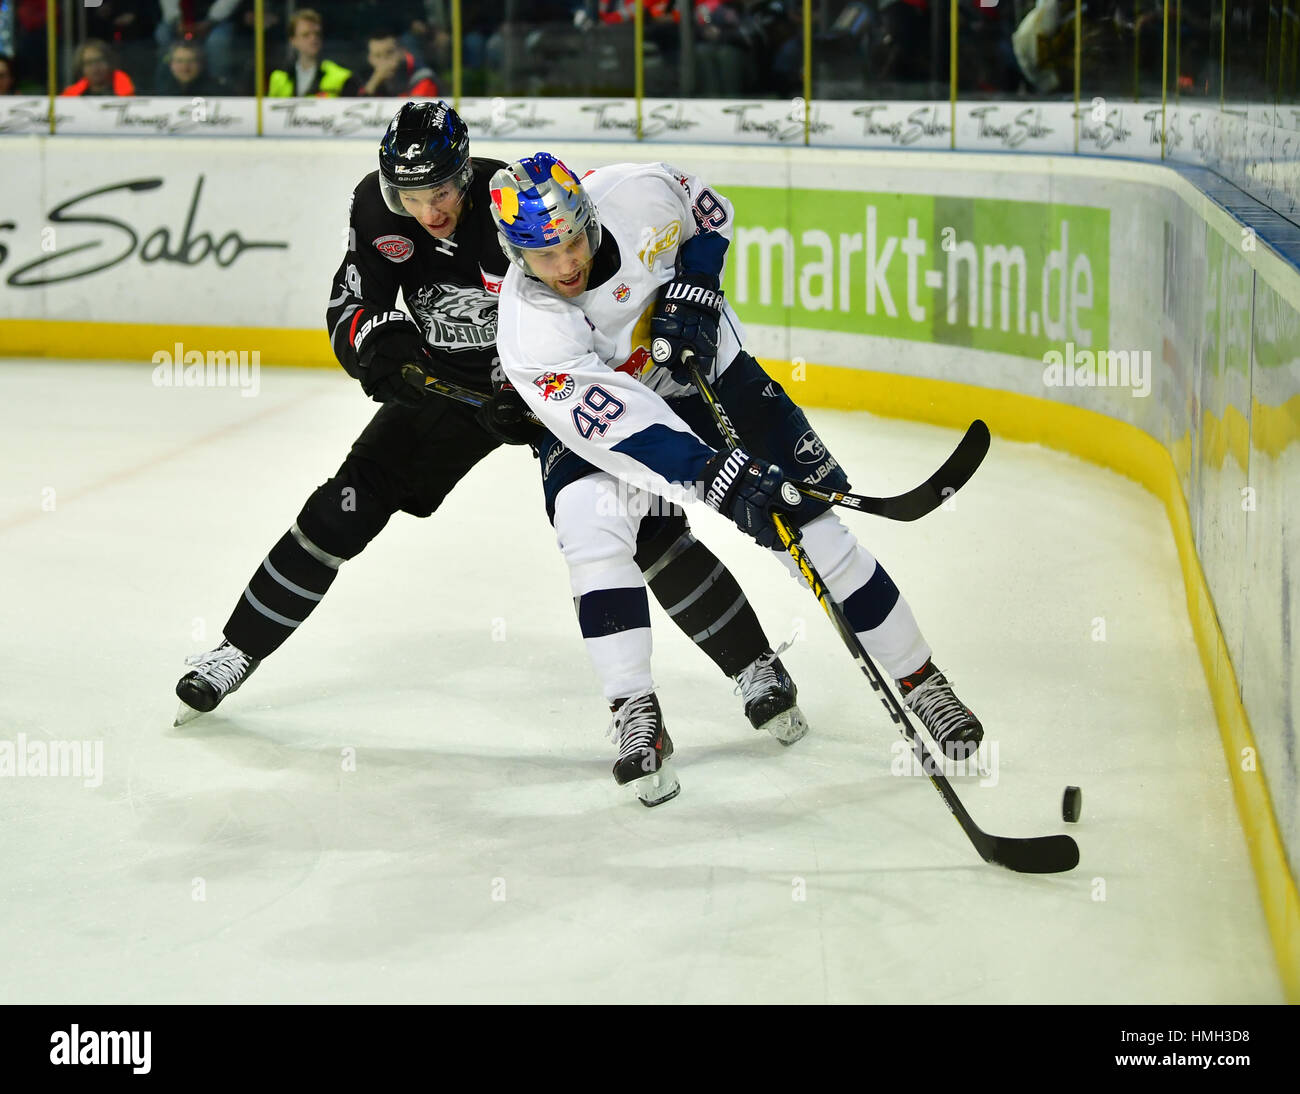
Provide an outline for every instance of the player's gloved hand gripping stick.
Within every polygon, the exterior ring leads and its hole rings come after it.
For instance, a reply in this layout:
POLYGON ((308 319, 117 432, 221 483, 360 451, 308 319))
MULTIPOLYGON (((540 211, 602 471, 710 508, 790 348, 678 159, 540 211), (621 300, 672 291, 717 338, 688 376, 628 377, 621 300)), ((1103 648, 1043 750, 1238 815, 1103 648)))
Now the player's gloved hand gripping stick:
POLYGON ((423 377, 429 374, 432 358, 418 329, 402 312, 394 310, 372 316, 357 332, 354 344, 361 368, 360 380, 365 393, 377 402, 396 402, 409 407, 418 407, 422 396, 423 377))
POLYGON ((494 396, 484 397, 475 418, 480 426, 506 444, 521 445, 539 442, 545 431, 538 420, 527 408, 521 397, 510 383, 503 381, 499 383, 494 381, 494 396))
MULTIPOLYGON (((771 522, 782 544, 796 563, 811 589, 892 719, 911 744, 923 769, 953 815, 984 861, 1000 865, 1017 872, 1052 873, 1072 870, 1079 862, 1079 851, 1074 839, 1064 834, 1025 838, 1002 837, 986 833, 974 822, 943 773, 941 763, 935 759, 915 730, 895 695, 867 654, 837 603, 833 600, 798 539, 779 512, 772 512, 771 522)), ((706 378, 687 350, 682 356, 693 374, 693 382, 708 405, 730 449, 739 448, 739 438, 706 378)))

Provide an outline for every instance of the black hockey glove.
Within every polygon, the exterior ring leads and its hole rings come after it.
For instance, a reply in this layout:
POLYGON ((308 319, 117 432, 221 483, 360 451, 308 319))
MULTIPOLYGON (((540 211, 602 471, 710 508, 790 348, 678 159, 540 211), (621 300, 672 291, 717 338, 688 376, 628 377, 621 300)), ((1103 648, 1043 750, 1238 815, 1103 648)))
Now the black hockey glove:
POLYGON ((651 321, 651 355, 655 363, 671 370, 674 381, 685 386, 693 384, 690 370, 682 361, 682 350, 689 349, 695 354, 697 367, 706 375, 712 367, 717 353, 719 321, 724 299, 717 277, 690 272, 660 287, 651 321))
POLYGON ((365 393, 375 401, 384 403, 395 402, 412 407, 420 406, 423 398, 425 377, 433 375, 433 360, 423 336, 413 322, 401 311, 392 311, 372 317, 360 326, 354 343, 361 371, 360 381, 365 393))
POLYGON ((500 385, 494 396, 478 410, 475 416, 477 423, 486 431, 506 444, 518 445, 538 443, 545 431, 528 412, 526 405, 514 387, 507 382, 500 385))
MULTIPOLYGON (((763 547, 780 549, 782 545, 772 520, 773 515, 797 513, 801 498, 797 490, 786 481, 780 468, 773 464, 767 465, 750 457, 741 449, 716 453, 705 465, 702 474, 706 504, 734 521, 742 531, 751 536, 763 547)), ((796 540, 800 538, 799 529, 792 529, 796 540)))

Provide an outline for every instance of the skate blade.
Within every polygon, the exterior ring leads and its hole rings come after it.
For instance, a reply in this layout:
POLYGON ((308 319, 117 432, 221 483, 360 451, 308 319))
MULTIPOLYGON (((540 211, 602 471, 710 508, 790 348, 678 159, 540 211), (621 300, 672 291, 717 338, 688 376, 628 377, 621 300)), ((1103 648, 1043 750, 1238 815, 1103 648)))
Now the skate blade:
POLYGON ((179 705, 177 713, 173 724, 173 728, 178 727, 199 717, 206 712, 198 711, 182 701, 179 705))
POLYGON ((796 705, 760 725, 760 730, 768 732, 784 746, 788 746, 798 741, 808 733, 810 727, 800 708, 796 705))
POLYGON ((665 760, 656 772, 631 782, 642 805, 652 807, 662 804, 677 796, 680 792, 680 785, 674 771, 665 760))

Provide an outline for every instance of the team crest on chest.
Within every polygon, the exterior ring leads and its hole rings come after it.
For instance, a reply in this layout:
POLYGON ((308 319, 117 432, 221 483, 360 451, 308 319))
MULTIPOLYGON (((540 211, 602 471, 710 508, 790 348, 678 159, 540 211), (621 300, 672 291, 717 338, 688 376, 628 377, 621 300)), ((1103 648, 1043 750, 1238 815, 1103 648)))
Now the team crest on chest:
POLYGON ((617 302, 626 302, 630 295, 630 289, 626 284, 621 283, 613 291, 613 295, 617 302))
POLYGON ((374 245, 378 251, 395 264, 407 261, 413 253, 414 247, 412 240, 402 235, 392 234, 379 237, 374 240, 374 245))
POLYGON ((561 401, 569 397, 575 389, 575 382, 569 374, 565 373, 546 372, 533 381, 541 393, 544 400, 550 400, 561 401))

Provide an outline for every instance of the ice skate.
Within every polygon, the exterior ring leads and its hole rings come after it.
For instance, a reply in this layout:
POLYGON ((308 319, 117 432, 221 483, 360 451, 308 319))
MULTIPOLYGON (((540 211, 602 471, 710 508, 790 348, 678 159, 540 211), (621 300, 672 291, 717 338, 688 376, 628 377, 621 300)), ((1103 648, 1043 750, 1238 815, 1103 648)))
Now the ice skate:
POLYGON ((650 807, 668 801, 679 793, 680 787, 676 776, 668 762, 673 753, 673 745, 665 727, 657 698, 651 690, 615 702, 611 709, 613 713, 609 736, 619 744, 619 755, 613 767, 614 778, 621 785, 633 785, 643 805, 650 807))
POLYGON ((186 658, 186 664, 194 666, 194 670, 185 675, 177 684, 176 694, 181 702, 173 725, 179 726, 212 710, 228 695, 238 689, 259 664, 260 660, 251 658, 226 640, 213 650, 186 658))
POLYGON ((809 728, 806 718, 796 703, 797 687, 776 654, 769 650, 760 656, 735 677, 737 684, 736 692, 743 695, 745 715, 755 729, 767 731, 782 744, 788 746, 804 736, 809 728))
POLYGON ((963 760, 974 754, 983 738, 983 728, 977 717, 958 698, 942 672, 928 659, 921 669, 898 681, 904 705, 918 717, 949 759, 963 760))

